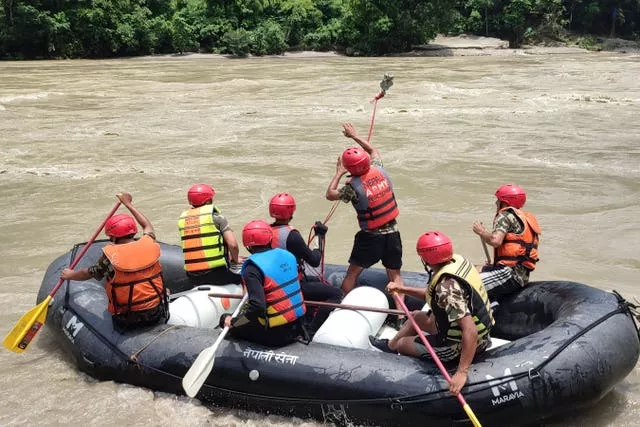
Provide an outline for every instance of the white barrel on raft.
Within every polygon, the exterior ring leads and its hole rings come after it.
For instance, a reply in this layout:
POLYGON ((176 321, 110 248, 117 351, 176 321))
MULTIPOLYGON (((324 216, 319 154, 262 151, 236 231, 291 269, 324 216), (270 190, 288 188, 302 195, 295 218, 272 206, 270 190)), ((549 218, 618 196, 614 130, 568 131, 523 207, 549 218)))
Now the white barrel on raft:
MULTIPOLYGON (((361 310, 335 309, 316 333, 313 340, 315 342, 345 347, 364 349, 370 349, 368 335, 376 335, 384 322, 387 314, 361 310)), ((343 299, 342 304, 364 306, 381 309, 389 309, 387 297, 383 292, 375 288, 363 286, 355 288, 343 299)))
POLYGON ((208 293, 218 293, 223 294, 238 295, 242 293, 242 287, 238 284, 231 284, 220 286, 200 286, 183 294, 169 304, 170 317, 168 323, 172 325, 182 325, 203 328, 208 328, 212 329, 218 326, 220 317, 223 313, 232 313, 239 304, 240 299, 228 298, 209 297, 208 293))

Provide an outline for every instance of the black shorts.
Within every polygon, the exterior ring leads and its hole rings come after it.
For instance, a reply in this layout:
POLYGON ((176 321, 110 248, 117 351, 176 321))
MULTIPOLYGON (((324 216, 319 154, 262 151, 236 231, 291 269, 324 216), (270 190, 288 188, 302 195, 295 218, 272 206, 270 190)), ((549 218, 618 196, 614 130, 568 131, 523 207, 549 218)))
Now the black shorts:
POLYGON ((234 337, 252 342, 268 347, 280 347, 295 342, 298 336, 304 335, 301 326, 301 320, 295 322, 267 329, 266 327, 257 322, 250 322, 241 326, 231 328, 228 333, 234 337))
POLYGON ((353 248, 349 259, 349 263, 365 268, 369 268, 380 260, 382 264, 386 269, 399 270, 402 265, 402 244, 399 231, 387 234, 375 234, 361 230, 355 235, 353 248))

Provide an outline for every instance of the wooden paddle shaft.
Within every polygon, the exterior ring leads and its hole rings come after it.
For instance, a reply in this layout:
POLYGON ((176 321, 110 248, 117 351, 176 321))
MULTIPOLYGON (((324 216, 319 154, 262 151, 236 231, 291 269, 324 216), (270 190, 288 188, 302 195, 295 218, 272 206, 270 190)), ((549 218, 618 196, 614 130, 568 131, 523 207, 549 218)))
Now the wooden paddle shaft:
POLYGON ((484 251, 486 259, 486 263, 489 264, 491 264, 491 258, 487 245, 487 243, 480 237, 484 251))
MULTIPOLYGON (((368 311, 387 314, 404 316, 404 312, 400 310, 392 309, 386 309, 362 306, 351 305, 316 301, 305 300, 304 303, 311 306, 324 307, 352 310, 357 310, 368 311)), ((211 297, 224 298, 240 299, 244 296, 235 294, 210 293, 207 295, 211 297)))

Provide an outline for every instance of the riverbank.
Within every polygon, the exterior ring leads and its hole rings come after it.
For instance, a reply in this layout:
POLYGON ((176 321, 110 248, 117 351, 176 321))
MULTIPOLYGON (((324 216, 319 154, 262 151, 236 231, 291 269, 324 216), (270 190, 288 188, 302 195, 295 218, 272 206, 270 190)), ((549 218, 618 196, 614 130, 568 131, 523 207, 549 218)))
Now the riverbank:
POLYGON ((508 41, 495 38, 463 34, 458 36, 438 36, 429 44, 418 46, 410 52, 400 54, 400 56, 497 56, 570 54, 600 52, 629 53, 640 53, 640 42, 615 38, 598 38, 591 36, 576 36, 571 38, 566 42, 554 41, 532 45, 524 45, 519 49, 509 48, 508 41))
POLYGON ((570 54, 583 53, 589 53, 592 51, 576 46, 559 45, 557 46, 530 46, 526 45, 519 49, 509 48, 509 42, 496 38, 462 34, 458 36, 447 36, 439 35, 431 43, 424 45, 416 46, 412 51, 398 54, 393 56, 441 57, 448 56, 506 56, 529 55, 570 54))
MULTIPOLYGON (((504 56, 539 55, 590 54, 601 52, 608 52, 624 54, 640 54, 640 43, 621 39, 589 39, 587 43, 583 43, 578 39, 571 43, 555 42, 543 45, 524 45, 519 49, 509 48, 508 41, 496 38, 462 34, 457 36, 448 36, 440 35, 428 44, 416 46, 412 51, 386 55, 390 57, 433 57, 462 56, 504 56), (581 47, 578 43, 587 47, 581 47)), ((267 57, 312 58, 320 58, 344 56, 346 54, 333 51, 289 51, 279 55, 272 55, 267 57)), ((198 53, 186 53, 183 54, 159 55, 163 57, 188 58, 213 57, 228 58, 239 58, 233 55, 198 53)), ((358 56, 357 52, 347 52, 346 56, 358 56)))

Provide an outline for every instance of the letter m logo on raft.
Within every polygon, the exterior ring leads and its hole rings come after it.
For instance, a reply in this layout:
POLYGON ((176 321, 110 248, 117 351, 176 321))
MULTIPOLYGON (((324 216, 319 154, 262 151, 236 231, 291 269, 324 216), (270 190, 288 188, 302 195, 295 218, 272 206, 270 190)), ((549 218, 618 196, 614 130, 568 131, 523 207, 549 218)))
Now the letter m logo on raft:
POLYGON ((486 379, 489 380, 489 385, 492 386, 491 389, 494 397, 500 397, 503 393, 514 392, 518 391, 517 383, 513 378, 510 368, 506 368, 504 372, 504 377, 496 379, 490 375, 486 375, 486 379))
POLYGON ((80 330, 84 327, 84 323, 78 320, 77 316, 74 315, 67 323, 63 330, 65 334, 70 340, 73 343, 76 337, 80 330))

